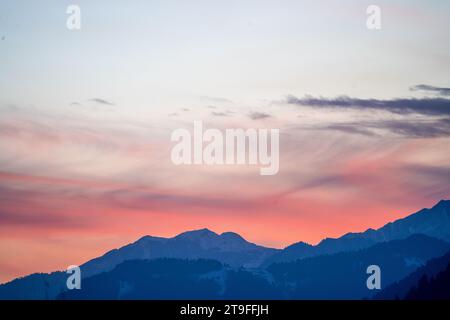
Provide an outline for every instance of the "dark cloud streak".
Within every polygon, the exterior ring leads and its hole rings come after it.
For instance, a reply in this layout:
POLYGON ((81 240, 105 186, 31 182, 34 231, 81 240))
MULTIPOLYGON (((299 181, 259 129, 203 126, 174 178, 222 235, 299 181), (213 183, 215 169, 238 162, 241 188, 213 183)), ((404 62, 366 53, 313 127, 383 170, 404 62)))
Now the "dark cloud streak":
POLYGON ((260 112, 250 112, 252 113, 248 114, 248 117, 253 120, 259 120, 273 117, 269 114, 260 112))
POLYGON ((443 96, 450 96, 450 88, 440 87, 432 86, 430 85, 421 84, 414 86, 410 87, 410 90, 413 91, 421 91, 430 92, 443 96))
POLYGON ((98 98, 94 98, 90 99, 90 101, 100 104, 112 106, 116 105, 115 104, 111 102, 104 99, 98 98))
POLYGON ((423 98, 419 99, 413 98, 400 98, 387 100, 373 99, 363 99, 344 96, 333 98, 315 97, 307 95, 302 98, 298 98, 292 95, 287 97, 286 103, 294 105, 315 107, 320 108, 351 109, 360 110, 382 110, 397 114, 411 114, 413 113, 425 115, 450 115, 450 99, 438 98, 423 98))

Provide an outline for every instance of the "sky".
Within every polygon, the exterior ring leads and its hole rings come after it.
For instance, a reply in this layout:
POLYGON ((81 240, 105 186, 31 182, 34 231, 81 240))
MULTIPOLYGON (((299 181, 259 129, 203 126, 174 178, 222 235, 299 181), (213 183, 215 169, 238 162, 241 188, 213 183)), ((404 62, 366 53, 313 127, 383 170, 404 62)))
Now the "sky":
POLYGON ((393 1, 287 1, 199 1, 20 1, 4 0, 0 2, 0 283, 34 272, 48 272, 76 265, 147 235, 168 236, 205 227, 218 232, 233 231, 258 244, 281 248, 299 240, 316 244, 322 239, 378 227, 450 197, 450 36, 450 2, 437 0, 393 1), (276 128, 280 130, 280 169, 277 175, 261 176, 256 166, 175 166, 171 161, 171 133, 178 128, 191 129, 195 120, 210 128, 276 128), (381 30, 368 30, 366 8, 373 3, 381 8, 381 30), (75 4, 81 9, 81 30, 68 30, 66 7, 75 4))

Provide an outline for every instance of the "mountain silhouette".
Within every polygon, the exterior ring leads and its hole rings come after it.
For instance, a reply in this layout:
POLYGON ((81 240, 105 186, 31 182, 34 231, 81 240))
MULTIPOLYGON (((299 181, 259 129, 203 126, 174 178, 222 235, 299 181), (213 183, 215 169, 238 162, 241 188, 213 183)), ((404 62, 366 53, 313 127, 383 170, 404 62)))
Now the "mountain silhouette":
MULTIPOLYGON (((434 278, 436 275, 446 270, 446 269, 450 264, 450 252, 449 252, 443 256, 429 260, 426 264, 404 278, 388 286, 383 290, 375 295, 373 298, 379 300, 405 299, 408 294, 413 288, 418 286, 418 285, 422 278, 430 279, 434 278)), ((450 293, 450 286, 448 286, 448 290, 450 293)))
POLYGON ((376 230, 369 229, 361 233, 348 233, 339 238, 328 238, 323 240, 315 246, 308 245, 302 242, 291 245, 269 257, 263 264, 265 266, 278 262, 286 262, 309 257, 346 251, 353 251, 369 247, 377 243, 399 239, 403 239, 414 234, 424 234, 439 239, 450 241, 450 200, 442 200, 430 209, 423 209, 402 219, 391 222, 376 230))
MULTIPOLYGON (((86 278, 104 272, 110 271, 123 262, 129 260, 148 260, 160 258, 201 259, 213 259, 233 267, 246 267, 250 268, 259 266, 267 257, 278 251, 278 249, 268 248, 248 242, 238 234, 231 232, 225 232, 220 235, 207 229, 201 229, 182 233, 172 238, 145 236, 135 242, 114 250, 109 251, 102 256, 91 260, 80 266, 82 277, 86 278)), ((56 272, 49 274, 35 274, 23 278, 19 278, 0 286, 0 299, 54 299, 65 287, 65 280, 68 274, 61 272, 56 272), (57 283, 62 285, 57 288, 52 285, 50 290, 47 283, 57 283)))
POLYGON ((98 274, 83 281, 82 290, 73 290, 64 292, 59 295, 58 299, 137 299, 210 299, 217 298, 221 289, 219 281, 214 281, 214 273, 219 273, 223 271, 223 266, 220 262, 212 260, 187 260, 168 258, 160 258, 153 260, 129 260, 120 264, 111 271, 98 274))
POLYGON ((441 256, 450 251, 450 243, 424 235, 418 234, 405 239, 380 243, 358 251, 344 252, 301 259, 293 262, 277 263, 270 265, 267 269, 276 283, 283 287, 289 297, 293 299, 361 299, 371 297, 378 290, 369 290, 366 285, 367 275, 367 266, 376 265, 381 268, 381 284, 383 288, 394 282, 403 278, 423 265, 430 259, 441 256))
POLYGON ((166 258, 160 258, 153 260, 131 260, 121 263, 111 271, 93 276, 84 280, 82 290, 68 290, 58 295, 57 299, 70 300, 78 300, 131 299, 135 300, 150 299, 256 299, 276 299, 282 297, 282 293, 271 283, 259 275, 240 269, 234 269, 214 260, 197 259, 193 260, 166 258))
POLYGON ((416 286, 415 286, 406 294, 405 299, 408 300, 450 300, 450 262, 444 271, 440 272, 435 276, 429 279, 427 275, 423 275, 416 286))
POLYGON ((84 276, 88 276, 111 270, 120 263, 127 260, 138 259, 152 259, 164 257, 175 258, 186 258, 195 259, 199 258, 208 259, 213 259, 231 266, 257 267, 268 257, 279 250, 278 249, 268 248, 251 243, 247 241, 239 235, 235 233, 229 232, 218 234, 207 229, 202 229, 182 233, 172 238, 167 238, 146 236, 133 243, 118 249, 112 250, 100 257, 89 261, 80 267, 84 276))
MULTIPOLYGON (((430 209, 424 209, 405 218, 389 223, 377 230, 370 229, 362 233, 349 233, 338 239, 326 239, 314 246, 301 242, 292 245, 282 250, 264 247, 249 242, 236 233, 230 232, 219 234, 206 229, 185 232, 171 238, 144 236, 135 242, 113 250, 80 266, 84 291, 85 286, 109 277, 116 285, 133 283, 134 279, 122 278, 121 268, 125 268, 139 277, 154 277, 151 272, 140 269, 141 263, 159 260, 158 264, 150 264, 151 268, 178 266, 180 274, 184 274, 183 268, 200 267, 192 274, 185 274, 186 285, 199 286, 198 279, 207 274, 214 274, 219 278, 211 280, 216 284, 205 291, 192 291, 192 297, 231 298, 244 298, 251 299, 256 297, 285 298, 317 298, 358 299, 372 296, 375 292, 368 292, 364 282, 367 275, 364 268, 371 264, 379 264, 383 271, 383 288, 406 277, 417 269, 421 267, 430 259, 441 256, 450 250, 448 242, 450 238, 450 201, 444 199, 430 209), (203 272, 200 266, 204 263, 211 266, 212 261, 218 266, 216 271, 203 272), (190 265, 191 260, 203 261, 198 264, 190 265), (254 290, 247 286, 255 286, 259 290, 254 290)), ((37 299, 74 298, 79 292, 65 293, 67 274, 60 271, 47 274, 34 274, 0 285, 0 299, 37 299)), ((124 296, 118 294, 117 287, 110 293, 116 298, 123 298, 133 294, 137 297, 155 297, 152 293, 134 284, 138 291, 131 291, 124 296)), ((91 296, 104 296, 105 293, 91 291, 91 296)))
POLYGON ((294 262, 271 265, 265 273, 227 266, 213 260, 187 260, 162 258, 154 260, 131 260, 121 263, 111 271, 99 274, 84 280, 82 290, 67 290, 59 295, 57 299, 360 299, 370 296, 373 292, 366 287, 366 267, 374 263, 381 268, 382 282, 388 284, 404 277, 431 258, 441 255, 450 250, 450 243, 423 235, 414 235, 406 239, 382 243, 363 250, 308 258, 294 262))

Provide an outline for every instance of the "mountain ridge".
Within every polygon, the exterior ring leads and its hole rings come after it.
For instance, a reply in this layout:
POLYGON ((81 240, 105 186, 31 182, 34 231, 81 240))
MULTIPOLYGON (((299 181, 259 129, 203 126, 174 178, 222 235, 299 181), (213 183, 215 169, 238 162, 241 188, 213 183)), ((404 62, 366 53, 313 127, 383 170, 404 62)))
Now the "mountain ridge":
MULTIPOLYGON (((423 209, 405 217, 386 224, 377 230, 369 229, 360 233, 348 233, 339 238, 326 238, 315 246, 302 242, 295 243, 282 250, 262 246, 249 242, 237 233, 231 232, 224 232, 219 234, 206 228, 183 232, 170 238, 158 237, 147 235, 140 238, 134 242, 109 251, 103 255, 88 261, 80 266, 83 278, 87 278, 100 273, 111 271, 118 265, 128 260, 150 260, 159 258, 206 259, 214 260, 234 268, 244 268, 264 271, 270 264, 293 261, 309 257, 360 250, 381 242, 406 238, 414 234, 422 234, 448 242, 450 238, 450 200, 442 200, 430 209, 423 209)), ((8 290, 17 294, 11 298, 21 299, 25 294, 21 291, 33 288, 32 293, 25 293, 26 298, 35 299, 53 299, 59 294, 62 280, 67 276, 65 272, 58 271, 48 274, 35 274, 15 279, 0 286, 0 299, 8 296, 8 290)))
POLYGON ((284 286, 290 297, 294 299, 358 299, 369 298, 378 292, 370 290, 366 287, 367 274, 367 266, 376 265, 380 268, 381 276, 381 285, 383 289, 393 283, 402 279, 424 265, 431 259, 439 257, 450 251, 450 243, 446 241, 421 234, 414 234, 407 238, 381 242, 364 249, 309 257, 289 262, 272 263, 267 269, 273 276, 276 282, 284 286))
POLYGON ((450 200, 441 200, 431 208, 425 208, 407 216, 385 224, 381 228, 375 229, 370 228, 363 232, 349 232, 338 238, 325 238, 316 245, 310 245, 306 246, 303 242, 294 243, 281 251, 268 258, 262 265, 266 267, 272 263, 293 261, 302 258, 345 251, 352 251, 366 248, 377 243, 406 238, 413 234, 424 234, 439 239, 450 241, 450 200))
POLYGON ((430 259, 441 256, 450 250, 450 243, 420 234, 416 234, 404 239, 380 243, 368 248, 353 252, 347 252, 308 258, 292 262, 270 265, 265 274, 249 270, 230 268, 214 260, 188 260, 168 258, 162 258, 151 260, 128 260, 118 265, 111 271, 85 279, 83 290, 66 290, 56 298, 61 299, 236 299, 356 299, 367 298, 377 292, 368 289, 366 285, 366 267, 372 264, 379 265, 382 275, 382 286, 386 286, 403 278, 430 259))
POLYGON ((237 234, 232 232, 226 232, 218 234, 208 229, 204 228, 196 230, 187 231, 170 238, 147 236, 142 237, 134 242, 117 249, 114 249, 97 258, 90 260, 81 266, 83 273, 88 276, 95 274, 101 271, 108 271, 121 262, 132 259, 151 259, 164 257, 177 258, 195 258, 214 259, 226 264, 233 266, 240 266, 255 267, 261 264, 264 259, 279 249, 270 248, 257 245, 246 240, 237 234))

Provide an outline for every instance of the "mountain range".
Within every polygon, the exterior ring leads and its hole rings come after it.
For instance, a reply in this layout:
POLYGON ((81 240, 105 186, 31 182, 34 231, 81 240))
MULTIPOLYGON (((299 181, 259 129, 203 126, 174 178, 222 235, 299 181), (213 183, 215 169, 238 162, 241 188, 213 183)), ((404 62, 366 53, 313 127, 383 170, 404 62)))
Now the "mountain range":
POLYGON ((381 285, 384 287, 407 276, 433 258, 440 257, 450 251, 450 243, 421 234, 415 234, 405 239, 382 242, 367 248, 355 251, 349 251, 332 254, 321 255, 297 260, 293 262, 277 263, 271 265, 267 268, 277 284, 284 287, 284 291, 290 299, 356 299, 371 298, 377 291, 369 290, 365 284, 368 277, 367 266, 376 265, 381 269, 381 285))
MULTIPOLYGON (((225 232, 220 235, 207 229, 202 229, 182 233, 172 238, 145 236, 134 242, 118 249, 114 249, 97 258, 92 259, 80 266, 83 279, 102 273, 110 271, 123 262, 130 260, 150 260, 160 258, 199 259, 212 259, 232 267, 256 268, 267 258, 279 250, 261 246, 248 242, 239 235, 232 232, 225 232)), ((67 274, 63 272, 54 272, 49 274, 35 274, 14 280, 0 286, 0 299, 53 299, 65 289, 67 274)))
POLYGON ((367 248, 377 243, 399 239, 403 239, 414 234, 423 234, 446 241, 450 241, 450 200, 442 200, 430 209, 423 209, 404 218, 391 222, 376 230, 369 229, 361 233, 348 233, 339 238, 327 238, 323 240, 315 246, 310 245, 303 242, 295 243, 276 253, 266 260, 262 265, 266 266, 276 262, 286 262, 313 256, 336 253, 346 251, 352 251, 367 248))
POLYGON ((225 232, 220 235, 207 229, 201 229, 182 233, 172 238, 168 238, 145 236, 133 243, 118 249, 111 250, 102 256, 89 261, 81 266, 82 271, 85 276, 95 275, 97 273, 111 270, 120 263, 127 260, 138 259, 172 258, 193 259, 199 258, 216 260, 234 267, 257 267, 270 256, 279 251, 278 249, 268 248, 251 243, 247 241, 238 234, 231 232, 225 232))
POLYGON ((88 278, 84 281, 82 290, 66 291, 58 295, 57 299, 360 299, 369 297, 374 293, 366 288, 367 266, 375 264, 381 268, 383 282, 389 284, 404 277, 426 263, 429 259, 440 256, 450 251, 450 243, 423 235, 417 234, 405 239, 381 243, 363 250, 326 255, 303 259, 293 262, 272 264, 265 272, 239 268, 232 268, 215 260, 162 258, 151 260, 129 260, 122 263, 112 270, 88 278))
POLYGON ((300 242, 281 250, 260 246, 249 242, 236 233, 230 232, 219 234, 206 229, 185 232, 171 238, 144 236, 135 242, 111 251, 80 266, 82 277, 82 290, 67 291, 66 284, 67 274, 61 271, 48 274, 34 274, 0 285, 0 299, 90 299, 113 298, 133 299, 174 298, 180 297, 189 298, 265 298, 326 299, 359 299, 374 296, 365 286, 365 268, 369 264, 379 264, 383 271, 383 288, 401 280, 425 265, 431 259, 440 257, 450 251, 450 200, 442 200, 430 209, 423 209, 402 219, 389 223, 377 230, 370 229, 361 233, 349 233, 337 239, 325 239, 315 246, 300 242), (186 291, 180 292, 180 287, 175 284, 184 282, 186 291), (174 290, 169 290, 171 283, 174 290))

